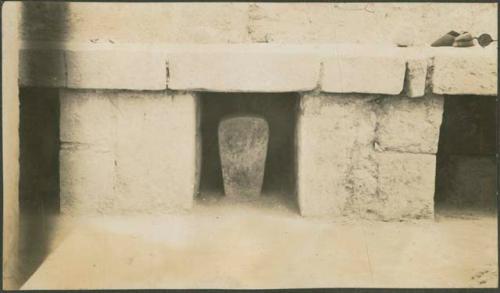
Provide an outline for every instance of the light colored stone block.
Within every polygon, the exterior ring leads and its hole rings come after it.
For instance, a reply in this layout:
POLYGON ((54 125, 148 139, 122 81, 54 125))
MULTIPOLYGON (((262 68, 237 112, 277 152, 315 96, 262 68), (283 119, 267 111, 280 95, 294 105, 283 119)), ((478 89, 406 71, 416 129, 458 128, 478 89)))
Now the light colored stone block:
POLYGON ((113 185, 114 183, 114 154, 109 150, 105 150, 93 148, 86 145, 67 143, 62 143, 60 153, 60 201, 61 213, 75 216, 84 215, 107 214, 120 204, 115 198, 113 185))
POLYGON ((197 106, 197 98, 189 94, 170 94, 164 92, 120 92, 109 97, 116 102, 117 113, 115 147, 116 165, 115 207, 116 211, 130 212, 143 212, 147 213, 158 212, 163 213, 191 208, 197 185, 197 122, 196 118, 197 106))
POLYGON ((115 120, 115 111, 111 101, 106 95, 106 91, 62 89, 60 92, 60 138, 61 142, 69 142, 94 145, 109 146, 113 145, 113 139, 115 128, 114 122, 115 120))
POLYGON ((55 87, 66 87, 66 71, 63 53, 63 50, 53 49, 54 50, 46 49, 20 49, 19 78, 19 82, 21 86, 32 86, 55 87))
POLYGON ((323 74, 321 82, 321 90, 325 92, 338 93, 368 93, 396 95, 402 91, 406 67, 405 62, 402 58, 397 57, 385 56, 341 55, 326 58, 323 64, 323 74))
POLYGON ((409 97, 421 97, 425 95, 426 83, 427 74, 428 70, 428 62, 427 58, 422 57, 417 59, 411 59, 407 60, 406 67, 407 65, 406 72, 404 88, 405 94, 409 97))
POLYGON ((168 88, 178 90, 212 91, 223 92, 283 92, 312 90, 317 86, 320 66, 320 59, 316 54, 302 52, 256 49, 249 48, 242 50, 209 49, 205 51, 181 52, 169 54, 168 58, 169 70, 169 77, 168 88))
POLYGON ((380 153, 375 156, 378 166, 378 188, 377 201, 370 207, 371 213, 376 214, 380 219, 387 220, 394 220, 410 218, 426 218, 433 217, 434 209, 434 200, 436 160, 435 155, 422 154, 386 153, 380 153))
POLYGON ((64 209, 73 214, 97 213, 114 214, 139 213, 162 213, 190 208, 198 185, 200 145, 198 137, 197 97, 189 94, 170 94, 165 91, 63 90, 61 97, 61 139, 62 143, 61 158, 61 197, 64 202, 64 209), (103 186, 103 191, 98 191, 99 185, 103 186), (89 201, 96 201, 95 205, 89 201))
POLYGON ((374 193, 376 188, 374 173, 375 171, 370 161, 370 151, 373 139, 376 119, 375 114, 371 109, 370 97, 355 95, 305 95, 301 98, 297 129, 297 169, 298 200, 301 214, 306 216, 327 215, 339 216, 343 214, 354 192, 361 196, 374 193))
POLYGON ((437 153, 438 142, 443 113, 444 97, 432 94, 420 99, 414 99, 402 97, 389 97, 383 98, 380 102, 380 106, 377 111, 378 125, 376 132, 376 141, 378 149, 386 151, 393 151, 413 153, 429 153, 433 154, 437 153))
POLYGON ((119 50, 115 49, 79 49, 75 50, 67 50, 65 54, 67 66, 67 86, 71 88, 94 89, 120 89, 143 90, 157 90, 166 89, 166 66, 164 55, 153 50, 145 51, 133 49, 128 50, 124 49, 119 50))
POLYGON ((497 67, 497 51, 488 52, 473 54, 446 54, 437 55, 434 60, 434 70, 432 80, 432 88, 434 93, 439 94, 457 95, 461 94, 482 95, 497 95, 497 78, 498 74, 497 67))

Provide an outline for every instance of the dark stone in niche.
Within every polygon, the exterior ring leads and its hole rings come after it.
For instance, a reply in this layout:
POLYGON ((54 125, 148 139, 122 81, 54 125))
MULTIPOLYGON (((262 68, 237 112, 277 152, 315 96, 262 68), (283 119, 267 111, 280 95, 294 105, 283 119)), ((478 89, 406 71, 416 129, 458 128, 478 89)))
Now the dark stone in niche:
POLYGON ((267 121, 263 118, 258 116, 244 115, 246 116, 230 116, 222 119, 219 125, 218 132, 218 136, 225 195, 231 197, 240 197, 251 198, 260 196, 262 188, 269 135, 269 129, 267 121))

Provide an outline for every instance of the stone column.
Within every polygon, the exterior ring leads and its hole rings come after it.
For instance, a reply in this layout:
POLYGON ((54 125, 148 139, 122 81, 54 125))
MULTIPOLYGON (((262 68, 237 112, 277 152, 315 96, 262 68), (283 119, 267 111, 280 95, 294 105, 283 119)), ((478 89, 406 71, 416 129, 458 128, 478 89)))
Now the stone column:
POLYGON ((84 90, 61 90, 61 148, 60 155, 61 211, 67 214, 118 214, 135 212, 160 213, 190 208, 197 188, 199 158, 197 97, 193 95, 161 91, 84 90))

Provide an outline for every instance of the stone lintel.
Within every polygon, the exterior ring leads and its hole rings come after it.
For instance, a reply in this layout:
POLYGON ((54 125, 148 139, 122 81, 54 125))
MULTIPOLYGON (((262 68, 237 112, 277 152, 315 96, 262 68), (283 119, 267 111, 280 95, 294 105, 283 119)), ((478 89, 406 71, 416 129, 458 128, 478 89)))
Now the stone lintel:
POLYGON ((102 89, 158 90, 167 88, 175 90, 226 92, 303 92, 317 89, 331 93, 366 93, 396 95, 402 93, 410 97, 420 97, 429 92, 445 95, 467 94, 476 95, 497 95, 497 62, 496 49, 478 47, 466 48, 402 48, 361 45, 331 45, 239 44, 205 45, 165 45, 161 44, 145 45, 121 44, 42 43, 26 45, 20 51, 20 86, 36 86, 102 89))

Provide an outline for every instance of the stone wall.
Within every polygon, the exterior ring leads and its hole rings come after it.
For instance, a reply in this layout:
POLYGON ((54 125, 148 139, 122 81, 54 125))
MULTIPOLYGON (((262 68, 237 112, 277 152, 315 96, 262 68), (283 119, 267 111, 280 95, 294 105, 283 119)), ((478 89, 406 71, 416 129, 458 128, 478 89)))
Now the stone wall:
POLYGON ((419 46, 429 44, 450 30, 461 31, 468 31, 474 34, 489 33, 497 40, 497 7, 495 3, 70 3, 30 2, 25 4, 25 23, 22 36, 25 40, 68 41, 107 43, 246 43, 262 42, 283 43, 333 43, 391 44, 403 42, 419 46))
POLYGON ((20 83, 24 86, 45 86, 63 89, 61 99, 61 147, 60 158, 62 211, 73 214, 95 212, 99 213, 168 211, 190 207, 199 182, 199 134, 195 119, 199 111, 196 93, 203 92, 297 93, 301 94, 297 126, 297 190, 302 215, 322 215, 353 216, 386 220, 429 217, 433 216, 436 155, 443 108, 443 94, 461 94, 496 95, 496 51, 476 47, 464 49, 446 48, 411 49, 386 46, 338 45, 277 45, 267 44, 158 46, 149 48, 134 45, 68 44, 27 44, 21 52, 20 83), (42 56, 60 66, 58 71, 39 62, 42 56), (482 82, 460 83, 456 80, 474 80, 479 75, 482 82))
POLYGON ((435 163, 442 111, 442 97, 433 95, 417 99, 397 96, 305 94, 301 100, 297 136, 298 178, 298 197, 301 215, 319 215, 332 214, 338 216, 356 216, 386 220, 421 217, 429 217, 433 215, 435 163))
POLYGON ((199 170, 197 136, 198 132, 197 98, 190 94, 161 91, 149 92, 85 90, 61 90, 60 131, 61 148, 60 152, 61 212, 72 215, 93 214, 121 214, 135 212, 144 213, 171 212, 190 208, 197 188, 199 170))

